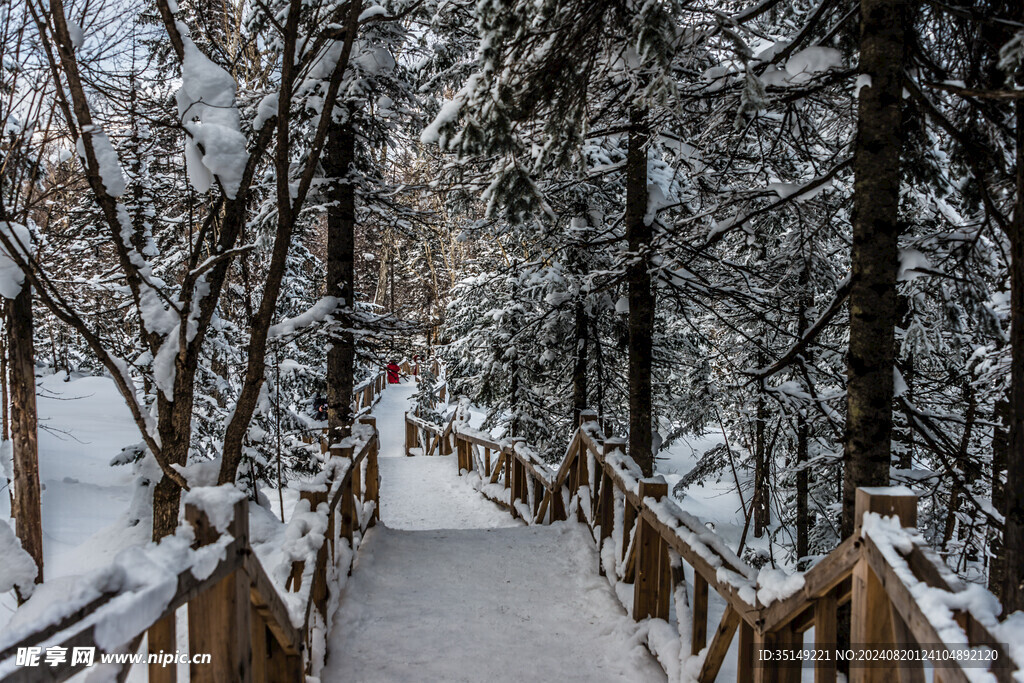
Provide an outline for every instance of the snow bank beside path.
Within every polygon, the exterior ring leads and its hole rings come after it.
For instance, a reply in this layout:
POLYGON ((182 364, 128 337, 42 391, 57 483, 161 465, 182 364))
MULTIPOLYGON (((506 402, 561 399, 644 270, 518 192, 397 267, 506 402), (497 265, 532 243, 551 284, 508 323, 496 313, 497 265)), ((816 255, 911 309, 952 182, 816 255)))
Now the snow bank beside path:
MULTIPOLYGON (((44 552, 44 576, 46 580, 85 573, 109 565, 122 549, 148 542, 151 534, 151 517, 133 519, 132 510, 135 477, 130 466, 111 467, 110 462, 125 447, 139 442, 141 437, 122 398, 111 380, 105 377, 84 377, 65 382, 62 374, 37 378, 37 401, 40 420, 39 446, 44 552)), ((0 631, 9 620, 15 607, 13 594, 0 595, 0 631)), ((10 517, 9 497, 0 494, 0 515, 10 517)))

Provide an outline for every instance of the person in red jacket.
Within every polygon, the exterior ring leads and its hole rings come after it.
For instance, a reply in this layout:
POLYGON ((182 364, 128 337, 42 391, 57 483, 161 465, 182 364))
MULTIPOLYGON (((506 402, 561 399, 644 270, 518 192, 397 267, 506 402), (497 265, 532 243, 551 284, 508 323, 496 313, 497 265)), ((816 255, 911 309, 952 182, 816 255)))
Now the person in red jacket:
POLYGON ((392 360, 386 367, 387 373, 387 380, 389 384, 398 384, 400 381, 400 368, 396 362, 392 360))

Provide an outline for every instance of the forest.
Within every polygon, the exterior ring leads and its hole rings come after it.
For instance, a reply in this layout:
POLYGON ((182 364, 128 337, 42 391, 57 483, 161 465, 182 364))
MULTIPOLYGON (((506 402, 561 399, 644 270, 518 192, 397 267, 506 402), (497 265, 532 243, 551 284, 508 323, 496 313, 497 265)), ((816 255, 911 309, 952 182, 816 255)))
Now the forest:
MULTIPOLYGON (((919 497, 919 529, 958 576, 993 591, 1007 614, 1024 608, 1024 4, 1015 0, 9 0, 0 4, 0 240, 2 463, 0 590, 9 594, 0 624, 49 577, 47 495, 77 495, 61 460, 46 461, 52 443, 68 453, 95 450, 106 475, 122 482, 121 524, 139 544, 175 534, 184 492, 197 482, 234 485, 283 518, 287 482, 315 476, 322 466, 304 437, 322 425, 313 411, 322 400, 331 441, 353 439, 352 392, 393 360, 435 359, 444 365, 450 398, 467 397, 495 438, 515 435, 556 469, 585 410, 597 411, 605 433, 626 435, 627 451, 646 476, 662 475, 674 500, 700 514, 751 567, 806 571, 853 532, 855 489, 903 484, 919 497), (88 443, 67 424, 91 395, 100 435, 105 414, 118 416, 117 436, 88 443)), ((425 364, 415 403, 422 418, 444 420, 425 364)), ((104 528, 83 526, 79 542, 104 528)))

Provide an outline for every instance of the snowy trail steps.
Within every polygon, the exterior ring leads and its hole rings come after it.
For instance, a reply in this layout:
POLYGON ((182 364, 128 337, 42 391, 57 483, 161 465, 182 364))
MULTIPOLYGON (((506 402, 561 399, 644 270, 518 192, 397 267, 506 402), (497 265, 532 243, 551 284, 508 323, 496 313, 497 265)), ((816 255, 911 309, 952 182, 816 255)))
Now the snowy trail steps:
POLYGON ((573 523, 529 528, 483 497, 458 475, 455 456, 406 457, 404 450, 404 414, 414 387, 404 384, 386 391, 375 412, 380 433, 381 522, 366 534, 330 630, 323 681, 517 681, 524 680, 661 681, 666 676, 642 644, 638 630, 617 601, 607 581, 597 573, 598 557, 586 528, 573 523))
POLYGON ((323 681, 664 681, 665 675, 641 643, 634 623, 627 617, 596 568, 597 559, 587 532, 580 525, 491 529, 394 530, 378 526, 371 531, 356 563, 332 630, 323 681))

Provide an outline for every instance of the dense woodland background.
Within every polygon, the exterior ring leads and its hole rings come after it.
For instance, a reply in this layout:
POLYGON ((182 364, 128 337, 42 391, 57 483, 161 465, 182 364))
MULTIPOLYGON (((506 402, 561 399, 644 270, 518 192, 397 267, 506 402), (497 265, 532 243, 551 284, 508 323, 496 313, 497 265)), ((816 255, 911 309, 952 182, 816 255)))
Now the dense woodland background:
POLYGON ((186 464, 213 460, 219 481, 276 486, 319 466, 303 447, 316 396, 326 396, 337 440, 348 436, 351 387, 393 357, 434 356, 445 360, 452 389, 488 411, 488 425, 526 438, 553 462, 560 460, 580 410, 595 408, 649 475, 658 469, 659 453, 712 432, 723 438, 674 489, 716 478, 735 483, 747 522, 740 545, 751 564, 803 569, 852 531, 852 491, 857 485, 906 484, 922 497, 920 528, 958 574, 990 586, 1010 609, 1024 608, 1024 5, 1017 0, 966 2, 875 0, 648 1, 620 0, 231 0, 17 0, 0 5, 0 164, 0 293, 4 298, 2 452, 18 537, 44 577, 35 440, 35 376, 105 374, 113 378, 140 428, 140 442, 117 459, 152 490, 154 539, 174 531, 186 464))

